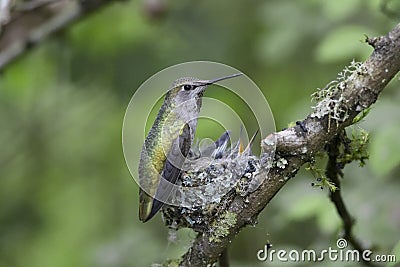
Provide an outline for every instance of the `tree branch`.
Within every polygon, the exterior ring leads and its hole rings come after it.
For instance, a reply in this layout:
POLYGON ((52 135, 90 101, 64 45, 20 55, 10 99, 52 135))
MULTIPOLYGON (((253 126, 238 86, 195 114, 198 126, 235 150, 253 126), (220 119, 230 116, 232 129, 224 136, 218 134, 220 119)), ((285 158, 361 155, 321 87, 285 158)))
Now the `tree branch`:
MULTIPOLYGON (((284 167, 275 165, 267 172, 262 173, 266 178, 257 190, 245 197, 235 196, 227 210, 236 215, 236 222, 228 227, 228 233, 218 240, 212 241, 213 229, 209 229, 199 234, 183 258, 180 266, 204 266, 215 263, 226 248, 242 228, 250 224, 254 224, 255 220, 258 215, 291 177, 295 175, 302 165, 314 157, 328 143, 347 126, 351 125, 355 116, 375 102, 378 96, 388 83, 400 71, 400 23, 394 29, 385 36, 374 38, 367 38, 367 43, 374 47, 374 52, 352 75, 341 84, 339 92, 329 98, 333 101, 326 103, 339 103, 340 106, 336 106, 335 112, 339 110, 344 110, 344 116, 338 118, 334 112, 323 114, 315 111, 295 126, 285 130, 271 134, 261 142, 263 150, 268 151, 271 144, 276 145, 275 159, 284 158, 286 163, 284 167)), ((219 221, 218 215, 214 220, 219 221)), ((210 224, 211 228, 215 224, 210 224)))
POLYGON ((6 65, 12 62, 26 51, 44 40, 50 35, 59 32, 71 24, 99 9, 112 1, 104 0, 85 0, 81 1, 75 0, 33 0, 29 2, 22 2, 20 6, 13 8, 9 5, 8 10, 0 10, 0 70, 4 69, 6 65), (6 14, 8 18, 1 18, 2 13, 6 14))

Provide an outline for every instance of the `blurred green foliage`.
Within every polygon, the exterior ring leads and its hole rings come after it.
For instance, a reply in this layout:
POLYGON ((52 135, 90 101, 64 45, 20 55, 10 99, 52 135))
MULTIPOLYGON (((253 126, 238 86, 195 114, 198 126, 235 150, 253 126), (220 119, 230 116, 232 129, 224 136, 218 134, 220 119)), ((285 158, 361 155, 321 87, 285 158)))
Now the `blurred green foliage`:
MULTIPOLYGON (((269 102, 276 119, 277 129, 284 127, 290 122, 302 118, 310 112, 310 94, 318 87, 322 87, 353 59, 364 60, 372 50, 363 42, 364 36, 384 34, 396 24, 379 10, 380 1, 345 0, 337 1, 308 0, 296 1, 180 1, 168 3, 165 16, 157 18, 150 18, 138 1, 114 3, 76 24, 28 53, 7 68, 0 76, 0 144, 0 267, 19 266, 61 267, 66 266, 145 266, 179 256, 184 252, 195 233, 188 231, 168 234, 159 216, 146 224, 139 223, 137 213, 138 189, 125 166, 121 145, 121 129, 125 109, 131 97, 140 84, 156 72, 170 65, 191 60, 210 60, 229 64, 245 72, 260 86, 269 102)), ((370 160, 362 170, 356 163, 346 166, 342 192, 351 212, 357 220, 355 232, 360 239, 373 245, 377 253, 399 252, 400 208, 400 183, 399 92, 397 78, 387 89, 361 125, 371 133, 370 160)), ((266 266, 257 262, 256 253, 269 240, 277 248, 302 248, 325 249, 330 245, 334 247, 341 230, 341 223, 325 192, 311 187, 312 175, 303 171, 276 196, 260 217, 255 227, 245 229, 231 245, 233 266, 266 266)), ((198 128, 199 134, 207 133, 207 129, 198 128)), ((225 96, 214 93, 220 100, 225 96)))

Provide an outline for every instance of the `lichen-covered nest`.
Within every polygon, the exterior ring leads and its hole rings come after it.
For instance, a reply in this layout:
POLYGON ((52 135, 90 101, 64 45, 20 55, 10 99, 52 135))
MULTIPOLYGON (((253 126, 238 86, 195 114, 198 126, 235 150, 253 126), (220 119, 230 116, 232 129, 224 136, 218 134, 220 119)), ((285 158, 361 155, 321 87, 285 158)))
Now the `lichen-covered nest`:
POLYGON ((256 190, 265 177, 261 177, 260 172, 260 168, 264 168, 269 164, 260 164, 260 159, 251 154, 251 140, 248 146, 244 150, 240 140, 236 146, 230 149, 225 149, 229 137, 226 132, 221 138, 216 141, 212 152, 205 155, 200 151, 191 151, 190 157, 185 164, 181 175, 177 182, 178 188, 173 194, 171 201, 172 205, 164 205, 162 211, 164 223, 171 228, 176 229, 184 227, 191 228, 199 232, 205 231, 213 218, 222 212, 226 210, 235 197, 238 196, 245 198, 248 193, 256 190))

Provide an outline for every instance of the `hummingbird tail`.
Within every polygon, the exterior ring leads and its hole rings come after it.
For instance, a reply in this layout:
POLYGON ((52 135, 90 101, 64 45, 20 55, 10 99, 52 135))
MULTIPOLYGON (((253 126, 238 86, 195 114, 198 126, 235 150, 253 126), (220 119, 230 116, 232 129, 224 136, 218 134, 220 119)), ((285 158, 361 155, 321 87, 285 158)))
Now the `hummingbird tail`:
POLYGON ((151 197, 145 193, 140 191, 139 217, 139 218, 142 222, 146 222, 149 220, 160 210, 164 203, 158 200, 151 197))

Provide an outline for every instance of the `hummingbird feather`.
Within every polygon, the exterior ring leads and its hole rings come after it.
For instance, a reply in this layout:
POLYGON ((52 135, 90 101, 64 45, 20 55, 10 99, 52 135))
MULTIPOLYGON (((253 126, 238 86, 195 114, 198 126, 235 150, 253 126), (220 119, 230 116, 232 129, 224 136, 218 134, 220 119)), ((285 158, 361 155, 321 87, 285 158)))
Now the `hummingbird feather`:
MULTIPOLYGON (((147 221, 152 218, 169 198, 172 192, 177 179, 180 175, 181 169, 188 154, 190 149, 191 144, 191 140, 190 127, 187 123, 185 123, 178 137, 172 142, 172 146, 166 158, 164 166, 161 172, 160 179, 156 192, 154 197, 150 197, 147 193, 146 197, 142 197, 143 203, 141 200, 141 205, 146 205, 147 198, 150 198, 152 201, 148 203, 152 205, 149 213, 143 215, 143 221, 147 221)), ((142 195, 144 193, 141 189, 142 195)))

